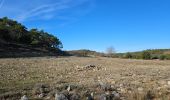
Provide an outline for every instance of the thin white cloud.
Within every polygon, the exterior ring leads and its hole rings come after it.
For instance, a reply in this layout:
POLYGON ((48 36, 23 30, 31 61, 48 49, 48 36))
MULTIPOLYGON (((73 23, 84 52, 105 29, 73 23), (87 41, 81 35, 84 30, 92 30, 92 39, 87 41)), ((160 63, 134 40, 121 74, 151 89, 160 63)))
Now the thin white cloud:
POLYGON ((1 0, 0 3, 0 9, 3 5, 5 0, 1 0))
POLYGON ((32 27, 40 27, 44 29, 48 28, 52 23, 53 28, 59 27, 63 27, 74 23, 78 21, 79 21, 80 17, 85 15, 89 13, 95 5, 95 0, 5 0, 5 2, 0 0, 0 4, 4 5, 2 6, 0 10, 0 17, 2 17, 6 16, 10 18, 14 19, 20 22, 29 22, 32 27), (54 23, 49 22, 49 24, 48 21, 53 21, 54 23))
POLYGON ((76 17, 83 14, 88 12, 89 9, 91 4, 94 0, 27 0, 29 1, 25 0, 5 0, 5 2, 4 4, 4 0, 1 0, 0 3, 0 17, 7 16, 7 17, 15 19, 21 22, 25 21, 42 20, 47 20, 59 18, 63 19, 67 18, 74 19, 69 17, 76 17), (2 4, 4 6, 1 8, 2 4))
POLYGON ((26 12, 22 14, 17 17, 18 20, 23 21, 30 18, 38 16, 42 14, 44 14, 40 17, 47 16, 49 16, 44 18, 52 18, 52 14, 51 16, 52 13, 49 12, 51 12, 64 9, 68 8, 68 5, 64 2, 60 2, 62 3, 49 4, 45 4, 41 5, 38 7, 34 8, 29 11, 26 12))

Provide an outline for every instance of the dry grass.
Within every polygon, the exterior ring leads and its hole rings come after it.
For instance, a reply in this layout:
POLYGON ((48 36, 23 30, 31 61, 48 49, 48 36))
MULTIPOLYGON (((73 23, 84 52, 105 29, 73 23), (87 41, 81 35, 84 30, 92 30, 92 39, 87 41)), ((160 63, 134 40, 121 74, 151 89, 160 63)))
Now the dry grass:
POLYGON ((122 97, 126 100, 143 100, 149 97, 156 100, 169 100, 170 86, 170 61, 158 61, 160 60, 151 61, 122 59, 104 58, 71 57, 63 58, 41 57, 43 58, 19 58, 13 59, 0 59, 0 94, 11 92, 18 92, 22 93, 27 92, 31 96, 32 90, 36 83, 43 83, 49 85, 51 92, 55 88, 63 84, 74 84, 78 85, 83 86, 90 89, 94 87, 97 83, 102 82, 111 84, 115 88, 120 92, 122 97), (83 70, 77 70, 88 64, 92 64, 98 67, 97 69, 83 70))

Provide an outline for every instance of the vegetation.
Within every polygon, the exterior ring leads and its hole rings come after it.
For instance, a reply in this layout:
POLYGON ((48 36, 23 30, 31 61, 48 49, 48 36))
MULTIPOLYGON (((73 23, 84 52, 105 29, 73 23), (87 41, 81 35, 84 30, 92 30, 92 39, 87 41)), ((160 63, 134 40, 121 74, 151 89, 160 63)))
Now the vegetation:
POLYGON ((151 50, 146 50, 139 52, 133 52, 121 53, 115 54, 120 58, 124 58, 137 59, 141 59, 150 60, 155 59, 166 60, 170 60, 170 49, 152 49, 154 50, 149 49, 151 50))
POLYGON ((142 59, 146 59, 147 60, 151 59, 151 53, 147 51, 143 51, 142 54, 142 59))
MULTIPOLYGON (((108 51, 105 55, 105 53, 102 53, 94 51, 83 49, 81 50, 66 51, 71 55, 85 57, 98 57, 96 56, 103 57, 119 58, 136 59, 152 60, 156 59, 165 60, 170 60, 170 49, 160 49, 146 50, 138 52, 134 52, 120 53, 108 53, 108 51)), ((111 51, 110 48, 109 51, 111 51)))
POLYGON ((125 58, 132 58, 133 57, 131 53, 129 52, 125 54, 124 57, 125 58))
POLYGON ((7 43, 13 43, 29 45, 36 47, 53 48, 58 48, 56 49, 62 48, 62 44, 58 38, 56 37, 55 36, 43 31, 44 30, 39 31, 38 29, 34 29, 28 30, 25 26, 20 23, 19 23, 16 21, 9 19, 6 17, 2 18, 0 18, 0 42, 7 43))
POLYGON ((82 50, 78 50, 66 51, 71 55, 82 57, 95 57, 99 56, 102 57, 107 56, 103 53, 101 53, 94 51, 83 49, 82 50))

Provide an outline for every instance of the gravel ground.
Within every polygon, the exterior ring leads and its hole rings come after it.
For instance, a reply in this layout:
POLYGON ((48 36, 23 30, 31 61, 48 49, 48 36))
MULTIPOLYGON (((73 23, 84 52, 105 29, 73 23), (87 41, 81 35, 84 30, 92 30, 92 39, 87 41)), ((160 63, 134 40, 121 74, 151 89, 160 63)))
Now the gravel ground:
MULTIPOLYGON (((48 96, 54 92, 59 91, 61 92, 65 90, 64 86, 68 86, 72 85, 77 87, 77 90, 83 100, 83 93, 89 91, 94 94, 94 99, 99 100, 96 98, 99 93, 98 84, 102 85, 109 84, 113 90, 120 94, 119 99, 124 100, 142 100, 146 99, 155 100, 170 100, 170 61, 148 60, 134 60, 126 59, 108 58, 104 58, 74 57, 63 57, 59 58, 51 57, 37 57, 33 58, 16 58, 0 59, 0 98, 12 100, 15 96, 17 98, 21 98, 21 96, 26 95, 30 98, 37 98, 45 99, 54 100, 54 95, 51 97, 48 96), (35 94, 35 89, 37 84, 44 84, 46 91, 44 96, 40 97, 35 94)), ((107 90, 102 90, 106 94, 107 90)))

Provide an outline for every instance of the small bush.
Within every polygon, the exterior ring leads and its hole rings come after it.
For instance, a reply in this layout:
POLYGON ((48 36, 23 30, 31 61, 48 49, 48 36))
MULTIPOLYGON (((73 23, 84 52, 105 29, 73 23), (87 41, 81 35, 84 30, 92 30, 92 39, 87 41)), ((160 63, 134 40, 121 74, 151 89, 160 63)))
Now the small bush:
POLYGON ((159 59, 161 57, 158 55, 152 55, 151 59, 159 59))
POLYGON ((167 56, 166 54, 166 59, 169 60, 170 60, 170 54, 168 54, 167 56))
POLYGON ((159 59, 161 60, 165 60, 166 59, 166 55, 161 55, 159 59))
POLYGON ((125 54, 124 57, 125 58, 132 58, 133 57, 131 53, 130 54, 129 52, 125 54))
POLYGON ((151 53, 147 51, 143 51, 142 54, 142 59, 148 60, 151 59, 151 53))

